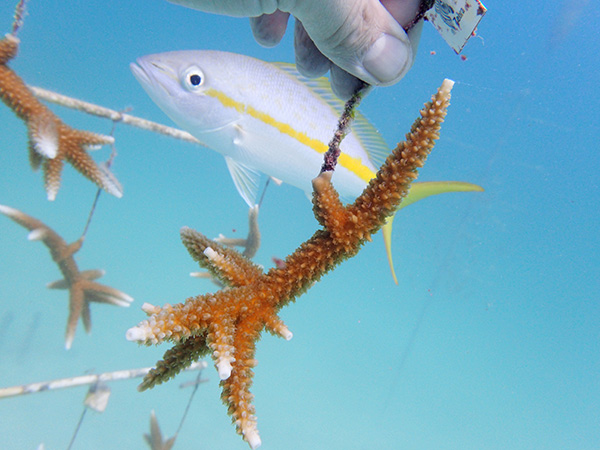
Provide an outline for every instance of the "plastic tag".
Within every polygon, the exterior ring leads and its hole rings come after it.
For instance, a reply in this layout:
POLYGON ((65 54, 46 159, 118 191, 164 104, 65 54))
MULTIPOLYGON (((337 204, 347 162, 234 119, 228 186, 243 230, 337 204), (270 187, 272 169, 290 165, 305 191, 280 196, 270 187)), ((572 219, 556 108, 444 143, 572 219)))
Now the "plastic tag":
POLYGON ((433 7, 427 11, 425 15, 426 19, 431 22, 441 35, 446 42, 454 49, 457 54, 462 50, 468 40, 474 33, 477 26, 487 11, 484 5, 478 0, 435 0, 433 7))
POLYGON ((102 382, 98 382, 91 384, 89 389, 84 401, 84 405, 92 409, 97 412, 102 412, 106 409, 107 405, 111 392, 110 388, 102 382))

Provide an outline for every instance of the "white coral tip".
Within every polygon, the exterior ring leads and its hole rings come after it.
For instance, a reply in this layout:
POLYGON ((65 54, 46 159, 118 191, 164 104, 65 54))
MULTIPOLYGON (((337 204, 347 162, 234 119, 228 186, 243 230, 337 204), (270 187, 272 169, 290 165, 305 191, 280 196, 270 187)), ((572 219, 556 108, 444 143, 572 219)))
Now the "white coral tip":
POLYGON ((8 206, 4 205, 0 205, 0 213, 4 214, 9 217, 16 217, 20 212, 17 210, 8 206))
POLYGON ((203 253, 209 260, 213 260, 216 259, 219 255, 217 252, 210 247, 206 247, 203 253))
POLYGON ((59 141, 58 132, 55 124, 53 120, 41 120, 43 121, 34 122, 30 133, 31 139, 35 152, 44 157, 50 159, 54 159, 58 153, 59 141))
POLYGON ((190 276, 192 277, 199 278, 212 278, 212 276, 210 273, 206 272, 190 272, 190 276))
POLYGON ((141 307, 142 311, 149 315, 154 314, 160 311, 160 308, 151 304, 147 302, 144 302, 141 307))
POLYGON ((115 139, 113 136, 103 135, 98 135, 103 141, 102 145, 109 144, 113 144, 115 143, 115 139))
POLYGON ((46 186, 47 198, 50 202, 55 200, 60 186, 60 182, 51 182, 46 186))
POLYGON ((242 430, 245 439, 248 443, 250 446, 252 450, 254 450, 261 446, 262 443, 260 437, 256 428, 254 427, 249 427, 248 429, 242 430))
POLYGON ((232 368, 231 362, 231 358, 226 358, 222 357, 224 358, 219 358, 219 359, 216 364, 217 371, 219 376, 220 380, 225 380, 229 378, 231 374, 232 368))
POLYGON ((38 228, 33 230, 28 234, 27 239, 31 241, 41 240, 46 236, 47 230, 44 228, 38 228))
POLYGON ((129 341, 139 341, 137 342, 145 341, 147 337, 147 334, 145 330, 140 327, 133 327, 129 329, 128 329, 126 333, 126 339, 129 341))
POLYGON ((101 174, 102 184, 102 188, 106 190, 110 194, 118 198, 122 198, 123 194, 123 189, 116 177, 112 173, 106 164, 103 163, 98 166, 101 174))
POLYGON ((6 35, 5 33, 5 38, 8 40, 12 41, 17 44, 20 43, 20 39, 15 35, 11 33, 7 33, 6 35))
POLYGON ((453 80, 449 79, 444 79, 442 85, 440 89, 441 92, 445 95, 449 94, 453 87, 455 83, 453 80))

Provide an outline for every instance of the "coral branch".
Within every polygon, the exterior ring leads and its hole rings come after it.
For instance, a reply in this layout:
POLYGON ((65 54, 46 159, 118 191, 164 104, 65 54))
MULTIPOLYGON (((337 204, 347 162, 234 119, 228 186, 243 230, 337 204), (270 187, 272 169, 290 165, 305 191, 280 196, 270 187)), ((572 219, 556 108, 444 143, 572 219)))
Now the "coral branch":
POLYGON ((330 182, 332 171, 323 171, 313 182, 313 201, 315 217, 323 227, 305 242, 280 265, 263 274, 241 255, 228 259, 237 252, 219 246, 199 233, 186 229, 182 230, 182 239, 193 257, 216 276, 227 281, 231 287, 218 292, 189 298, 182 304, 145 308, 151 317, 127 331, 127 338, 147 345, 170 341, 176 344, 158 364, 156 370, 145 377, 140 389, 145 389, 166 380, 201 355, 211 353, 221 380, 223 401, 227 406, 238 431, 254 450, 262 443, 258 433, 250 389, 252 383, 256 344, 264 329, 289 340, 292 335, 277 315, 278 311, 308 289, 312 284, 342 261, 356 254, 364 242, 384 224, 387 218, 396 211, 433 147, 448 106, 453 82, 445 80, 440 89, 425 106, 404 142, 400 143, 388 158, 378 173, 352 205, 344 206, 330 182))
POLYGON ((81 318, 87 332, 91 331, 91 318, 89 306, 89 302, 105 303, 124 307, 128 307, 133 300, 130 296, 116 289, 93 281, 105 273, 101 270, 94 270, 80 271, 73 255, 80 249, 83 243, 83 237, 68 245, 60 235, 39 220, 11 207, 0 205, 0 212, 30 231, 28 240, 41 240, 49 250, 53 260, 57 265, 64 278, 49 284, 47 288, 56 289, 66 289, 70 290, 69 309, 65 341, 65 349, 70 349, 74 338, 79 318, 81 318))
POLYGON ((207 238, 198 232, 187 227, 183 227, 180 232, 181 238, 183 243, 194 260, 198 262, 201 267, 209 270, 210 274, 221 282, 228 286, 240 286, 249 284, 262 273, 261 269, 241 254, 233 249, 220 244, 207 238))
POLYGON ((243 256, 248 259, 252 259, 256 254, 260 246, 261 237, 258 222, 259 205, 257 204, 249 209, 248 217, 249 227, 247 238, 228 238, 222 235, 215 239, 215 241, 220 243, 229 247, 244 247, 243 256))
POLYGON ((138 387, 139 392, 151 388, 155 385, 165 382, 176 375, 183 370, 190 370, 194 362, 208 355, 209 349, 204 336, 196 336, 188 339, 175 345, 165 353, 162 360, 158 362, 155 368, 151 369, 145 377, 143 382, 138 387))
POLYGON ((122 197, 122 187, 112 173, 106 167, 98 166, 88 154, 86 150, 102 145, 115 143, 113 138, 71 128, 62 121, 36 98, 17 74, 8 67, 7 63, 17 55, 19 41, 13 34, 8 34, 0 42, 0 97, 6 105, 12 109, 16 115, 27 124, 29 136, 29 156, 31 165, 34 170, 42 166, 44 174, 44 182, 49 200, 54 200, 58 192, 64 160, 68 162, 83 175, 104 190, 117 197, 122 197))

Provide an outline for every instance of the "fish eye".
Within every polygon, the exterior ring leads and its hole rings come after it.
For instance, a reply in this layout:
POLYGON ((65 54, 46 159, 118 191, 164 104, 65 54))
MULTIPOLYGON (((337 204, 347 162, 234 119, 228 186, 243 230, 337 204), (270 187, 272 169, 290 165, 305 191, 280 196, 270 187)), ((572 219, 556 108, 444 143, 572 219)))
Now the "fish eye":
POLYGON ((182 79, 184 85, 187 89, 192 91, 196 90, 201 87, 204 83, 204 74, 198 67, 194 66, 188 69, 184 74, 183 81, 182 79))

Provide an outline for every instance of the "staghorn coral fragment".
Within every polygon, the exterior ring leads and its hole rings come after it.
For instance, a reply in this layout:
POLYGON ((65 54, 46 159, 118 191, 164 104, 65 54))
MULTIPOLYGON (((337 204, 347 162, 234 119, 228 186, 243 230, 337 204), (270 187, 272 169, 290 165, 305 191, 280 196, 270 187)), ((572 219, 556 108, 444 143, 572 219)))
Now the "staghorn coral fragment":
POLYGON ((60 187, 61 175, 64 163, 67 162, 88 179, 107 192, 117 197, 122 197, 122 187, 116 178, 106 167, 97 164, 89 155, 87 150, 103 145, 114 143, 114 138, 72 128, 64 123, 35 97, 20 77, 6 65, 17 55, 19 39, 9 33, 0 42, 0 97, 6 105, 12 109, 16 115, 27 124, 29 139, 29 160, 34 171, 42 167, 46 192, 49 200, 54 200, 60 187))
POLYGON ((243 256, 248 259, 252 259, 256 254, 260 246, 261 237, 258 222, 259 205, 257 204, 249 208, 248 216, 249 228, 247 238, 228 238, 222 235, 215 239, 215 241, 220 243, 229 247, 244 247, 243 256))
POLYGON ((224 286, 241 285, 249 284, 253 280, 262 273, 261 269, 247 258, 235 250, 220 243, 209 239, 200 233, 187 227, 183 227, 180 231, 181 238, 183 243, 192 257, 202 268, 207 269, 211 277, 215 279, 224 286))
POLYGON ((145 378, 140 387, 141 391, 165 381, 190 364, 195 358, 211 353, 221 380, 222 398, 237 429, 253 450, 261 445, 251 391, 256 345, 264 329, 290 340, 291 334, 276 314, 281 308, 294 300, 339 263, 357 253, 362 245, 366 241, 385 224, 386 219, 396 211, 433 147, 448 107, 453 81, 445 80, 430 102, 425 105, 404 141, 398 145, 372 180, 354 203, 344 206, 331 183, 331 171, 326 170, 313 179, 313 208, 315 216, 323 228, 317 231, 281 264, 265 273, 237 277, 231 275, 231 271, 241 273, 251 263, 241 258, 234 264, 222 264, 223 249, 198 232, 182 231, 182 239, 193 257, 217 276, 229 281, 230 287, 215 293, 188 298, 184 303, 146 308, 152 315, 126 332, 127 339, 148 345, 171 341, 175 345, 145 378))
POLYGON ((154 410, 151 411, 150 426, 150 434, 144 434, 144 438, 151 450, 171 450, 176 440, 177 434, 165 440, 162 435, 154 410))
POLYGON ((64 278, 50 283, 46 286, 51 289, 66 289, 70 290, 69 307, 69 315, 66 328, 65 345, 67 350, 71 348, 80 316, 87 332, 91 332, 91 315, 89 306, 90 302, 104 303, 124 307, 128 307, 133 300, 130 296, 114 288, 92 281, 104 275, 104 270, 92 270, 80 271, 74 258, 74 254, 80 249, 83 243, 83 237, 69 244, 53 230, 39 220, 11 207, 0 205, 0 212, 29 230, 28 240, 41 240, 49 250, 53 260, 57 265, 64 278))
MULTIPOLYGON (((244 249, 241 255, 245 258, 240 258, 238 252, 227 252, 223 255, 210 249, 209 254, 222 261, 233 260, 239 261, 240 264, 246 264, 248 260, 254 257, 260 246, 261 237, 258 222, 259 205, 257 204, 250 208, 248 214, 249 230, 246 238, 228 238, 222 235, 213 240, 229 248, 236 247, 243 247, 244 249)), ((206 272, 191 272, 190 276, 209 279, 218 286, 222 288, 228 284, 227 280, 219 279, 216 273, 210 271, 206 272)), ((199 251, 188 248, 191 256, 200 263, 201 267, 208 268, 200 260, 204 260, 204 256, 208 257, 204 252, 208 250, 204 246, 202 252, 203 256, 198 257, 199 251)), ((259 267, 248 268, 248 270, 257 274, 261 273, 259 267)), ((184 245, 193 244, 191 240, 186 240, 182 233, 182 238, 184 245)), ((190 233, 195 233, 195 231, 188 229, 190 233)))

